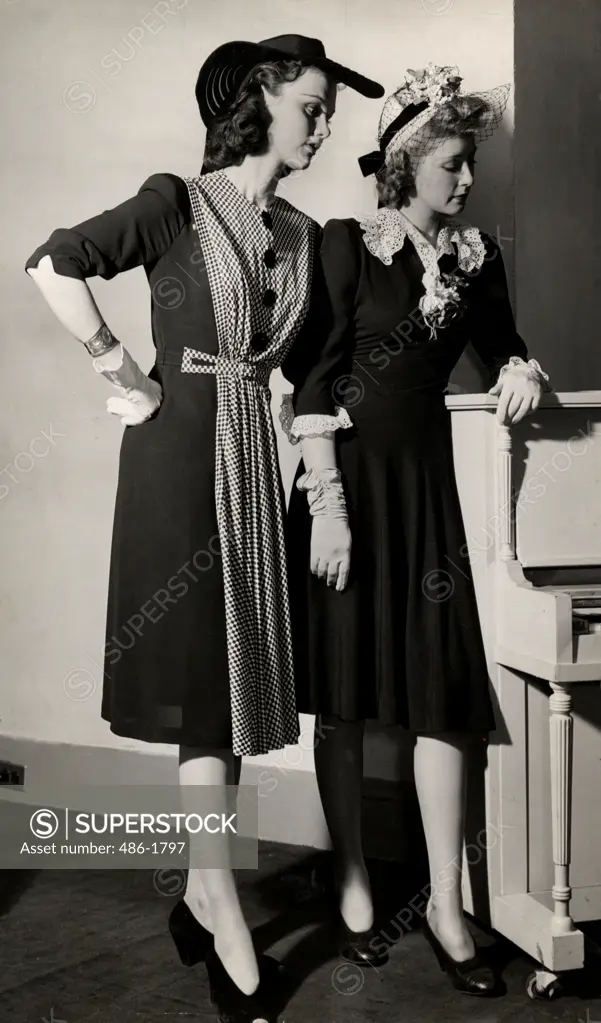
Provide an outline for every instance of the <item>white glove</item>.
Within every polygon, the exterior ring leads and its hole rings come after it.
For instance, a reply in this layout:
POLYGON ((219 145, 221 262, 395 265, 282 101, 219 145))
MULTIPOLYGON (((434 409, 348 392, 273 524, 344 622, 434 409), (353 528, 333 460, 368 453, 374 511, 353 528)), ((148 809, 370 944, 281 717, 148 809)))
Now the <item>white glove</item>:
POLYGON ((120 343, 107 353, 93 360, 94 370, 107 378, 119 393, 119 397, 111 397, 106 401, 108 413, 121 417, 122 424, 129 426, 141 424, 153 415, 162 403, 162 387, 144 374, 123 345, 120 343))
POLYGON ((537 361, 532 359, 527 363, 519 357, 513 355, 507 364, 501 368, 497 382, 488 393, 499 397, 497 409, 497 419, 503 426, 516 423, 537 409, 544 392, 551 390, 548 374, 544 373, 537 361))
POLYGON ((346 505, 340 471, 334 467, 307 471, 297 481, 296 486, 298 490, 307 492, 310 513, 313 517, 310 554, 310 564, 311 572, 327 582, 328 586, 335 587, 338 592, 344 590, 347 584, 350 568, 351 539, 346 505))

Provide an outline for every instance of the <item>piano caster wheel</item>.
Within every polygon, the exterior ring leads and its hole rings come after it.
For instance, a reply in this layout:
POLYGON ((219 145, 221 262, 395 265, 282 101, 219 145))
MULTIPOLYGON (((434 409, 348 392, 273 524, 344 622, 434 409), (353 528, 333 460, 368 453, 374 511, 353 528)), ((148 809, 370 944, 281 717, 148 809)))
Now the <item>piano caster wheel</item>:
POLYGON ((561 994, 562 988, 561 983, 557 975, 542 969, 533 972, 528 978, 526 984, 527 993, 531 999, 544 999, 549 1000, 557 997, 561 994))

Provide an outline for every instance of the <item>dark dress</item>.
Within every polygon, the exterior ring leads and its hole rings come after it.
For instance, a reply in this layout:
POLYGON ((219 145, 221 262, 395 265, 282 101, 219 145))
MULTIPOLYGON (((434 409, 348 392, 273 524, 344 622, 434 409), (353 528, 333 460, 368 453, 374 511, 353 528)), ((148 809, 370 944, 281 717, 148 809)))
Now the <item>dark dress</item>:
POLYGON ((453 729, 484 734, 495 726, 487 670, 454 471, 450 417, 443 397, 452 370, 469 340, 489 370, 492 384, 511 355, 527 358, 525 345, 515 330, 501 254, 493 240, 482 235, 486 256, 478 272, 458 272, 457 246, 438 261, 441 272, 456 272, 466 280, 464 315, 440 330, 434 340, 416 310, 424 292, 422 263, 409 237, 388 266, 368 250, 357 220, 332 220, 325 226, 321 248, 323 279, 320 304, 310 315, 321 340, 310 369, 299 365, 283 367, 294 387, 295 416, 334 415, 335 405, 345 406, 354 425, 335 431, 337 462, 344 480, 352 540, 350 583, 342 594, 334 591, 309 571, 311 521, 306 495, 293 486, 287 519, 289 580, 294 639, 297 704, 300 712, 336 715, 345 720, 375 719, 381 724, 431 733, 453 729))
POLYGON ((151 290, 152 332, 157 361, 148 375, 163 386, 163 401, 156 415, 139 426, 125 427, 121 446, 109 578, 102 714, 115 733, 148 741, 227 748, 248 756, 295 743, 298 736, 289 627, 283 527, 284 505, 267 386, 270 372, 281 363, 299 331, 308 306, 318 226, 284 200, 276 199, 271 214, 263 214, 222 174, 202 178, 211 241, 204 239, 184 179, 159 173, 148 179, 135 197, 70 230, 57 230, 28 260, 28 268, 49 253, 56 273, 82 279, 98 275, 106 279, 143 264, 151 290), (203 357, 214 360, 239 332, 237 355, 224 360, 235 377, 217 376, 203 357), (224 531, 229 545, 232 589, 226 601, 224 531), (228 476, 228 458, 238 462, 228 476), (233 724, 238 723, 238 741, 234 744, 233 724))

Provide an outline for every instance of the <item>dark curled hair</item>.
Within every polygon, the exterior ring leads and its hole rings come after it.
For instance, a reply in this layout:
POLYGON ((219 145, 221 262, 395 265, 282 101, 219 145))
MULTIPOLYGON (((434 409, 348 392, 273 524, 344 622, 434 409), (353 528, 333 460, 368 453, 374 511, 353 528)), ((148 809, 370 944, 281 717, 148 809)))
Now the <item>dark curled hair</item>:
POLYGON ((203 165, 203 173, 241 164, 247 155, 263 155, 268 149, 268 129, 272 119, 264 99, 262 87, 276 96, 285 82, 292 82, 299 78, 307 66, 297 61, 265 62, 255 66, 241 85, 233 104, 224 115, 215 120, 207 132, 203 165))
POLYGON ((406 146, 396 151, 376 175, 377 192, 380 205, 400 208, 414 184, 414 176, 421 158, 439 144, 450 138, 476 136, 485 131, 492 111, 485 100, 475 96, 459 96, 443 106, 423 128, 418 130, 414 138, 409 140, 406 146))

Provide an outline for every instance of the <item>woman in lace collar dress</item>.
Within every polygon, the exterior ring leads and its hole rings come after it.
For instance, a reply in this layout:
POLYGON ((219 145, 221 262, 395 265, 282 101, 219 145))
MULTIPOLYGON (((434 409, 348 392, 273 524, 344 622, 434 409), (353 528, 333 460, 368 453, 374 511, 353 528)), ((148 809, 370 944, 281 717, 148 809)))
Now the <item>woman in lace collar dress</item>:
MULTIPOLYGON (((70 230, 58 230, 29 258, 27 269, 64 325, 88 348, 95 368, 117 389, 107 406, 126 426, 121 447, 110 572, 102 714, 117 735, 179 745, 181 793, 186 811, 207 810, 194 796, 212 786, 211 810, 231 810, 225 786, 238 783, 241 759, 295 743, 298 737, 286 579, 282 497, 270 403, 269 377, 298 339, 309 303, 318 230, 316 223, 274 192, 281 177, 309 166, 316 151, 329 135, 338 82, 374 98, 384 93, 378 84, 328 59, 321 41, 296 35, 261 41, 226 43, 209 56, 199 73, 195 96, 207 131, 203 174, 184 179, 171 174, 154 174, 132 198, 70 230), (102 320, 85 280, 96 275, 106 278, 142 265, 150 282, 156 363, 146 376, 102 320)), ((237 896, 227 848, 201 842, 202 834, 190 837, 191 859, 185 896, 172 913, 169 925, 184 964, 206 959, 214 1002, 228 1021, 273 1018, 268 1004, 278 964, 264 956, 258 963, 237 896)))
POLYGON ((515 330, 501 255, 495 241, 458 220, 473 184, 476 146, 500 122, 508 91, 503 87, 478 95, 462 95, 456 69, 431 67, 407 74, 404 84, 386 101, 380 122, 378 149, 359 161, 365 174, 376 173, 380 209, 363 219, 331 220, 325 227, 321 250, 321 303, 314 313, 319 342, 311 365, 283 367, 295 388, 292 404, 285 402, 281 418, 293 442, 301 441, 302 461, 288 510, 289 566, 298 709, 319 716, 315 747, 317 777, 334 849, 341 916, 341 952, 358 963, 374 965, 386 962, 386 941, 374 935, 372 899, 361 847, 360 804, 364 720, 416 732, 415 776, 427 843, 432 887, 424 931, 458 989, 484 995, 496 991, 496 979, 479 959, 462 914, 461 859, 467 738, 484 736, 495 727, 487 671, 453 465, 450 419, 443 400, 450 374, 469 340, 490 373, 491 393, 499 395, 498 416, 504 422, 516 422, 537 406, 547 379, 515 330))

